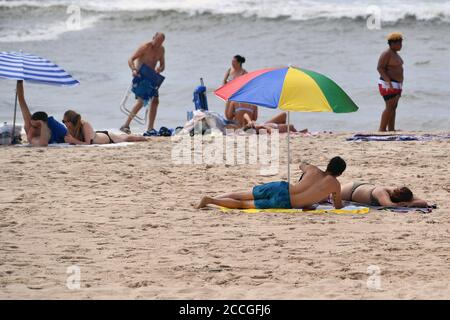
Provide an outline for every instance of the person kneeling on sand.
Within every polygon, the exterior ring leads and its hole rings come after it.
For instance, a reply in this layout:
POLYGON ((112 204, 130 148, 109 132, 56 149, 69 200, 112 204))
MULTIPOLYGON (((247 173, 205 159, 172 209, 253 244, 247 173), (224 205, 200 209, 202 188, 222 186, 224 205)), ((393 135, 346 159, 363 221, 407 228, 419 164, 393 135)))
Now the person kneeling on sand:
POLYGON ((328 164, 326 171, 322 171, 318 167, 305 163, 300 164, 300 168, 304 173, 303 177, 300 182, 294 185, 290 185, 286 182, 276 182, 255 186, 252 191, 246 192, 226 194, 215 198, 204 196, 196 208, 202 208, 212 204, 232 209, 264 209, 279 208, 283 209, 298 208, 308 208, 332 194, 333 204, 336 209, 340 209, 343 207, 341 199, 341 186, 337 178, 346 170, 346 163, 341 157, 334 157, 328 164))
POLYGON ((78 145, 101 144, 105 144, 125 142, 136 142, 147 141, 147 138, 142 136, 137 136, 122 134, 118 135, 107 131, 95 131, 90 123, 82 119, 80 114, 71 110, 65 111, 63 122, 66 126, 68 130, 68 134, 65 138, 65 142, 72 144, 78 145))
POLYGON ((355 202, 373 206, 402 207, 428 207, 428 203, 424 200, 415 197, 410 189, 406 187, 391 187, 375 186, 369 183, 359 182, 351 182, 342 186, 341 194, 343 200, 355 202))
POLYGON ((63 143, 67 132, 67 130, 65 126, 57 121, 52 117, 47 115, 47 113, 40 111, 31 115, 29 108, 25 99, 23 80, 19 80, 17 86, 17 95, 24 121, 24 126, 28 142, 33 146, 48 146, 48 144, 63 143))

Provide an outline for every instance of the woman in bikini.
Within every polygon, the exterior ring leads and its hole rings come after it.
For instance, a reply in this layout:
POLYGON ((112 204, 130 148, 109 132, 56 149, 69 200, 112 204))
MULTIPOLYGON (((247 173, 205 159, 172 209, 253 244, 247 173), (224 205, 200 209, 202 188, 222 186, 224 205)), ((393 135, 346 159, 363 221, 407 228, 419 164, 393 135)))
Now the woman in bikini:
MULTIPOLYGON (((249 104, 236 102, 227 101, 225 109, 225 118, 229 121, 228 128, 236 129, 243 128, 247 123, 244 118, 244 114, 248 114, 253 121, 257 121, 258 113, 257 106, 249 104)), ((223 85, 239 77, 248 73, 242 66, 245 63, 246 59, 239 55, 235 55, 232 60, 232 64, 231 68, 227 70, 223 81, 223 85)))
POLYGON ((376 186, 370 183, 358 182, 353 182, 342 185, 341 190, 342 198, 343 200, 355 202, 373 206, 404 207, 428 207, 427 201, 415 197, 410 189, 406 187, 390 187, 376 186))
POLYGON ((239 77, 248 73, 242 66, 245 63, 246 59, 239 55, 235 55, 232 60, 232 64, 231 68, 228 69, 226 73, 223 81, 223 85, 224 85, 233 80, 239 77))
POLYGON ((66 126, 69 134, 66 137, 64 142, 77 145, 104 144, 127 142, 138 142, 147 141, 146 137, 121 134, 119 135, 111 133, 107 131, 95 131, 89 122, 82 120, 81 116, 76 112, 71 110, 65 111, 63 122, 66 126))

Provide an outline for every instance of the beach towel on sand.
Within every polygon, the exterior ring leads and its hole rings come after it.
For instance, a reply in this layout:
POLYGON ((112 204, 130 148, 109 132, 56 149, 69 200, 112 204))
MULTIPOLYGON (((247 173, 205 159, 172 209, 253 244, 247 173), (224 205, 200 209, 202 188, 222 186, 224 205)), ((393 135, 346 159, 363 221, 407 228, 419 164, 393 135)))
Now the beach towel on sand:
POLYGON ((370 210, 368 207, 351 205, 345 207, 341 209, 336 209, 330 205, 317 205, 314 210, 294 209, 231 209, 220 207, 221 211, 223 212, 238 211, 244 213, 250 214, 261 213, 279 213, 298 214, 300 213, 317 214, 331 213, 336 214, 367 214, 370 210))
POLYGON ((421 135, 411 134, 356 134, 351 137, 345 139, 348 141, 420 141, 441 140, 450 139, 450 134, 425 134, 421 135))
MULTIPOLYGON (((48 147, 53 148, 99 148, 97 147, 104 148, 109 148, 126 147, 130 145, 134 145, 134 143, 132 142, 120 142, 122 143, 106 144, 102 144, 82 145, 74 145, 66 143, 53 144, 49 144, 48 147)), ((30 144, 18 144, 20 145, 15 145, 15 147, 32 147, 32 145, 30 144)))
MULTIPOLYGON (((398 207, 378 206, 368 206, 370 209, 377 210, 394 212, 398 213, 402 213, 417 212, 427 214, 425 213, 430 213, 434 210, 432 209, 437 209, 437 205, 433 205, 426 208, 420 207, 398 207)), ((356 206, 361 205, 360 203, 345 201, 344 200, 344 204, 350 206, 356 206)))

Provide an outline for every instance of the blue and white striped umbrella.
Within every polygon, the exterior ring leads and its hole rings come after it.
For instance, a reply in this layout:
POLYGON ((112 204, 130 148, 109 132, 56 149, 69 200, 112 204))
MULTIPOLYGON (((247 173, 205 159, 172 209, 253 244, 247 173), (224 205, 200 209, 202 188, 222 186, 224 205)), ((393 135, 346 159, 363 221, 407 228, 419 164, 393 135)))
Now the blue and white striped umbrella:
POLYGON ((40 57, 24 53, 14 52, 0 52, 0 78, 3 78, 15 80, 24 80, 24 81, 57 86, 76 86, 80 82, 76 80, 65 71, 50 61, 40 57))

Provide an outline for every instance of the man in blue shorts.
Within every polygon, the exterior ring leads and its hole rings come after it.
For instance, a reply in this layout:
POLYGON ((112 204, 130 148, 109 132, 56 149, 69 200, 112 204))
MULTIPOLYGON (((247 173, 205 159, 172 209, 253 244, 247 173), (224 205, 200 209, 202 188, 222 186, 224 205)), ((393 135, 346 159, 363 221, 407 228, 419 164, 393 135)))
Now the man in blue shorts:
POLYGON ((67 135, 67 129, 63 124, 57 121, 52 117, 47 115, 47 113, 40 111, 33 114, 30 113, 25 97, 23 84, 22 80, 18 81, 17 90, 18 99, 24 120, 24 126, 28 142, 33 146, 49 146, 47 144, 64 143, 67 135))
POLYGON ((210 204, 233 209, 277 209, 308 208, 331 195, 335 209, 340 209, 343 207, 341 197, 341 186, 337 178, 346 170, 346 163, 341 157, 334 157, 328 164, 326 171, 322 171, 317 167, 304 162, 299 166, 303 173, 301 180, 296 185, 290 185, 286 182, 273 182, 253 187, 252 191, 248 192, 232 193, 214 198, 206 196, 202 198, 201 202, 195 208, 203 208, 210 204))

